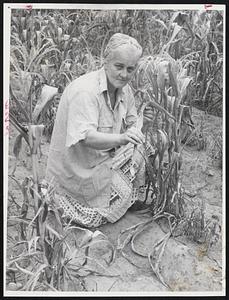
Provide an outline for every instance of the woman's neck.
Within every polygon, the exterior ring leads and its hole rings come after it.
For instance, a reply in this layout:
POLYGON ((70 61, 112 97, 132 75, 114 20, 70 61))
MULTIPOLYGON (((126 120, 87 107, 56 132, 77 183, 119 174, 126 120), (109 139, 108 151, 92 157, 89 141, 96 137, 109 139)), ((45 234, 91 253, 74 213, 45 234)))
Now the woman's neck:
POLYGON ((108 79, 107 82, 107 87, 109 95, 115 96, 117 91, 117 87, 116 89, 109 81, 108 79))
POLYGON ((117 90, 119 90, 113 86, 113 84, 112 86, 108 80, 107 86, 109 98, 110 100, 110 102, 112 109, 114 109, 116 101, 117 90))

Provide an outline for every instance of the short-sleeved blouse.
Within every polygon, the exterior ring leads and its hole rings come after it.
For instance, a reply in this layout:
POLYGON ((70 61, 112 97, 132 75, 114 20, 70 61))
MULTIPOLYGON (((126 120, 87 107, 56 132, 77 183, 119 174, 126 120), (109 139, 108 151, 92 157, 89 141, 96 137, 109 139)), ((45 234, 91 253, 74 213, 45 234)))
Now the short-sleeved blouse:
POLYGON ((107 90, 107 78, 104 68, 100 69, 84 75, 76 79, 66 87, 61 98, 58 108, 50 145, 46 173, 46 180, 56 183, 81 203, 93 207, 108 207, 109 203, 110 189, 112 174, 112 158, 109 154, 110 149, 104 150, 96 150, 84 145, 81 141, 86 137, 87 132, 91 129, 106 133, 120 133, 125 127, 127 128, 136 123, 137 115, 133 94, 129 84, 118 90, 116 103, 113 110, 111 106, 107 90))

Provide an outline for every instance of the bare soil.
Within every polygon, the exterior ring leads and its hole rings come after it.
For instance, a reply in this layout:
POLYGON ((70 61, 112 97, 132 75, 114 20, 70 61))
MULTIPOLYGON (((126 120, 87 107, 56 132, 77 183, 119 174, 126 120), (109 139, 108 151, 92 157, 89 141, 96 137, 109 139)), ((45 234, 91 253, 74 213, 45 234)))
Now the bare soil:
MULTIPOLYGON (((90 249, 90 255, 94 259, 89 261, 90 268, 94 269, 102 274, 101 276, 91 274, 84 277, 84 284, 87 291, 134 292, 180 291, 222 291, 222 237, 207 251, 204 243, 199 243, 187 238, 187 236, 180 235, 176 237, 171 237, 166 245, 165 251, 161 260, 161 273, 165 282, 170 286, 170 290, 160 282, 152 271, 148 259, 133 253, 128 245, 124 250, 128 259, 121 255, 120 251, 116 251, 116 257, 113 263, 109 267, 105 262, 112 253, 104 244, 97 244, 90 249)), ((193 119, 196 127, 203 123, 202 134, 204 141, 203 148, 197 142, 190 146, 185 146, 183 153, 183 159, 181 176, 182 180, 182 185, 185 191, 185 202, 187 206, 196 205, 203 201, 205 208, 205 220, 218 219, 218 223, 222 227, 222 169, 220 165, 220 160, 216 157, 212 159, 210 155, 214 141, 222 130, 222 119, 211 115, 206 115, 201 111, 193 108, 193 119)), ((140 222, 151 218, 150 214, 142 214, 128 211, 126 215, 116 223, 104 225, 97 229, 106 235, 113 245, 117 246, 118 237, 121 231, 140 222)), ((168 229, 165 223, 161 221, 152 223, 136 240, 136 248, 147 255, 158 240, 164 236, 168 229)), ((15 174, 15 178, 22 182, 26 175, 31 175, 31 167, 30 158, 22 151, 15 174)), ((40 177, 43 177, 47 159, 49 145, 44 137, 41 148, 43 154, 39 163, 40 177)), ((12 171, 15 159, 12 153, 13 144, 17 134, 14 128, 10 128, 9 152, 9 175, 12 171)), ((9 192, 19 205, 22 201, 22 194, 15 181, 9 178, 9 192)), ((17 207, 9 197, 8 206, 8 215, 15 214, 17 207)), ((8 231, 12 238, 16 238, 17 232, 11 224, 8 231)))

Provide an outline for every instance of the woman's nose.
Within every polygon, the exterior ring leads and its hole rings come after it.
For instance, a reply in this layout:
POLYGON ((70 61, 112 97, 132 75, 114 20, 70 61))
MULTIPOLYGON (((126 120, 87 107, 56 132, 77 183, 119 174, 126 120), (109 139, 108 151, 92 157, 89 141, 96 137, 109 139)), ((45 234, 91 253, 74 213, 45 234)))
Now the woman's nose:
POLYGON ((124 69, 120 72, 120 76, 122 79, 126 79, 127 77, 127 71, 128 70, 124 69))

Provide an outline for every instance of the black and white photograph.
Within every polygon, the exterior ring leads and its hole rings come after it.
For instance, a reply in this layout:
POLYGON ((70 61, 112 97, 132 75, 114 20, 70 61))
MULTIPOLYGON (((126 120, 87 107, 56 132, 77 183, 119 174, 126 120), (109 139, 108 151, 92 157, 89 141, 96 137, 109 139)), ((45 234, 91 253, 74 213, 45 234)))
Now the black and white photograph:
POLYGON ((225 5, 207 4, 163 4, 159 5, 147 4, 98 4, 4 3, 4 89, 3 93, 4 161, 4 296, 11 296, 140 296, 225 296, 225 112, 225 5))

